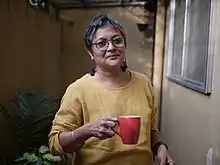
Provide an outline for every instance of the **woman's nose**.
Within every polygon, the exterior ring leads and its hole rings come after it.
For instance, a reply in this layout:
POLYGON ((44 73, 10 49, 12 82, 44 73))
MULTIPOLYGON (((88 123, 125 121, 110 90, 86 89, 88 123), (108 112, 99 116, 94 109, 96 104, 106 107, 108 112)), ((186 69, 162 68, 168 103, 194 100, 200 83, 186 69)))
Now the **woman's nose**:
POLYGON ((108 44, 107 51, 112 51, 116 49, 116 48, 112 42, 109 42, 108 44))

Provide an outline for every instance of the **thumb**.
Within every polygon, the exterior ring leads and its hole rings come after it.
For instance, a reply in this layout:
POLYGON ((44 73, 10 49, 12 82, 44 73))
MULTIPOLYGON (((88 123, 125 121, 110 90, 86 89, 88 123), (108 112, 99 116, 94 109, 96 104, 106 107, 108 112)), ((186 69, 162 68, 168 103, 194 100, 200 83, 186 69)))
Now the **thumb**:
POLYGON ((159 165, 166 165, 166 159, 163 157, 162 156, 159 160, 159 165))

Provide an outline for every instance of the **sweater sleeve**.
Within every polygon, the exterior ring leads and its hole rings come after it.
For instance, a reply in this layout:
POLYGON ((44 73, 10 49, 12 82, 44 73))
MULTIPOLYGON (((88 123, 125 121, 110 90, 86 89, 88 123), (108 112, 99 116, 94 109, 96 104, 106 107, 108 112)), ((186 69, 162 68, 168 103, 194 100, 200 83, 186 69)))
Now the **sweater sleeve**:
POLYGON ((72 83, 67 89, 62 98, 60 107, 54 118, 49 136, 49 147, 51 152, 55 154, 63 153, 63 151, 59 141, 59 134, 62 132, 66 132, 71 131, 81 126, 82 124, 82 106, 80 98, 79 89, 76 89, 72 83))
POLYGON ((149 103, 150 107, 152 111, 151 116, 151 130, 159 132, 157 125, 157 110, 155 98, 155 95, 153 87, 149 79, 148 81, 148 90, 150 91, 149 94, 150 92, 149 103))
POLYGON ((142 79, 146 93, 146 97, 147 97, 148 104, 151 110, 151 129, 152 131, 156 131, 159 132, 157 124, 157 110, 155 96, 154 89, 150 80, 146 75, 142 74, 140 75, 142 75, 142 79))

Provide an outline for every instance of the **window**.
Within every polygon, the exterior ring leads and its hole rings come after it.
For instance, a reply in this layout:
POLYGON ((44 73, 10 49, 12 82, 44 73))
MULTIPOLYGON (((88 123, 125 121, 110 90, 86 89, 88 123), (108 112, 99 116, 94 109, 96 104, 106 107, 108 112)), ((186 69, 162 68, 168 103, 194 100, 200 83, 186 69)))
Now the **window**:
POLYGON ((212 31, 213 24, 211 20, 212 12, 212 0, 171 0, 170 9, 170 18, 169 39, 168 62, 168 78, 172 81, 189 88, 206 94, 211 94, 211 87, 213 55, 212 48, 213 44, 212 42, 213 38, 212 34, 213 30, 212 31))

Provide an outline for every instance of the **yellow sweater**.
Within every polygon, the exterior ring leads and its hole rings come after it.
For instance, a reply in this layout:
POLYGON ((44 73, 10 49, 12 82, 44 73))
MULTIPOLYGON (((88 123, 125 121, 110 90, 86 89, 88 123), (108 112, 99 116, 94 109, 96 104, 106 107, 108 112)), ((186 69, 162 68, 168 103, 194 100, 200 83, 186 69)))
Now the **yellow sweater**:
POLYGON ((137 115, 141 116, 141 129, 138 144, 134 145, 124 145, 119 136, 116 135, 112 138, 104 140, 100 140, 97 138, 90 138, 85 143, 76 153, 76 165, 141 165, 139 164, 148 165, 152 165, 151 140, 151 130, 157 130, 156 125, 156 109, 154 105, 154 96, 151 84, 147 77, 143 74, 131 71, 132 78, 128 85, 119 88, 109 89, 95 82, 88 73, 70 85, 67 89, 62 99, 61 106, 54 119, 52 128, 49 137, 49 142, 50 150, 54 153, 61 153, 63 152, 58 139, 58 134, 63 131, 71 131, 85 124, 106 116, 113 116, 115 117, 125 115, 137 115))

